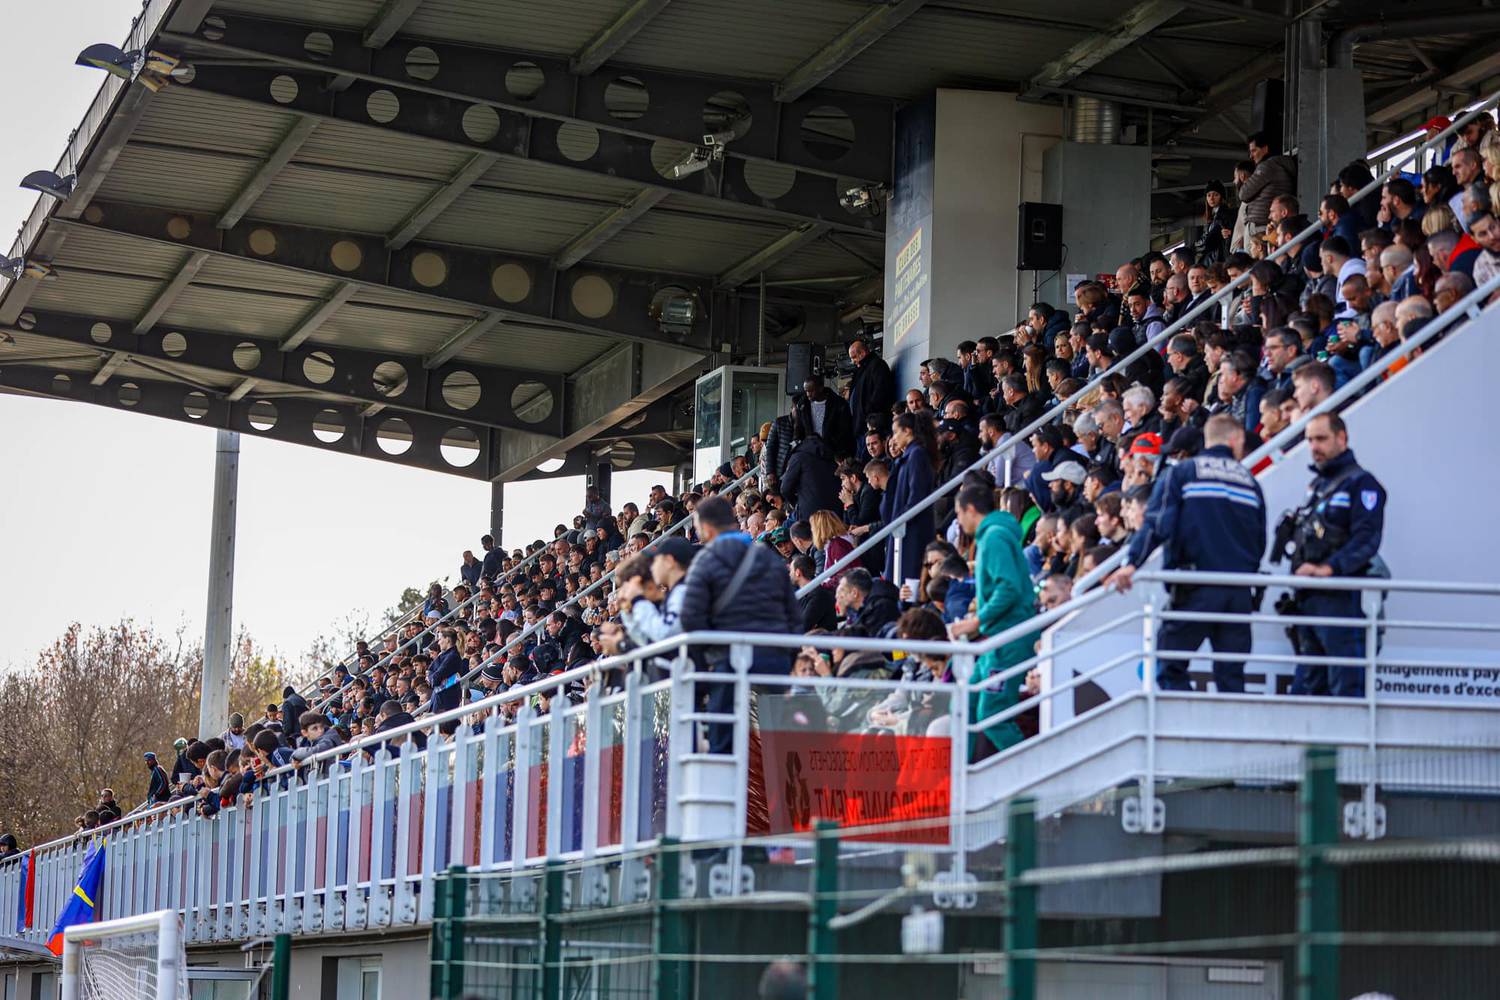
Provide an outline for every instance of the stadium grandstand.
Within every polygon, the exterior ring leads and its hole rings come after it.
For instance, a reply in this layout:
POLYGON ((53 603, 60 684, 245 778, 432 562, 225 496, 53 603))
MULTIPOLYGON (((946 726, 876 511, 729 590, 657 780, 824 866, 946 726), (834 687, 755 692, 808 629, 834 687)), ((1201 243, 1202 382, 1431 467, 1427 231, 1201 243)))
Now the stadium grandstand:
POLYGON ((458 577, 278 703, 232 706, 211 631, 200 730, 147 753, 153 777, 145 802, 101 802, 46 844, 0 837, 0 975, 5 997, 176 995, 235 998, 890 997, 1410 998, 1494 995, 1500 852, 1500 551, 1481 514, 1500 484, 1486 423, 1500 328, 1500 20, 1491 9, 1317 2, 870 0, 147 0, 127 40, 80 54, 106 81, 55 169, 25 178, 40 194, 0 277, 0 388, 214 426, 220 437, 218 525, 239 435, 261 436, 491 482, 494 508, 468 551, 430 554, 458 577), (585 484, 548 539, 501 547, 506 483, 571 475, 585 484), (617 497, 610 481, 620 470, 661 470, 649 495, 617 497))

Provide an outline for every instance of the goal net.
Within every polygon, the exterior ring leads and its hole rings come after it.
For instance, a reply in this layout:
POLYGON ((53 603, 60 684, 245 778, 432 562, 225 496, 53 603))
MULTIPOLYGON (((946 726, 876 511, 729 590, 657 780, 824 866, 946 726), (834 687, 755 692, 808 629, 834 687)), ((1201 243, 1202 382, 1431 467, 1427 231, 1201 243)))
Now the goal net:
POLYGON ((188 1000, 185 956, 178 915, 174 910, 158 912, 100 922, 75 925, 65 930, 62 961, 62 1000, 188 1000))

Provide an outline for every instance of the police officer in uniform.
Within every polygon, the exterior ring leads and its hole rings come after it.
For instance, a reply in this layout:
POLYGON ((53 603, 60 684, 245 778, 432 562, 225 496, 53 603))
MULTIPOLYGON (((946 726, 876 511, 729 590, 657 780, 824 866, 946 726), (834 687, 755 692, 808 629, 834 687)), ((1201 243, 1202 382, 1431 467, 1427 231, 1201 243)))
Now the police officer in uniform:
MULTIPOLYGON (((1108 585, 1128 591, 1135 571, 1158 544, 1164 545, 1164 568, 1213 572, 1254 573, 1259 570, 1266 539, 1266 514, 1263 494, 1251 471, 1240 462, 1245 440, 1244 424, 1226 412, 1211 417, 1204 428, 1204 451, 1165 470, 1154 485, 1141 530, 1132 537, 1124 565, 1109 578, 1108 585)), ((1206 639, 1216 653, 1248 653, 1251 648, 1251 627, 1245 622, 1164 621, 1157 636, 1158 650, 1196 651, 1206 639)), ((1171 610, 1248 615, 1252 610, 1251 587, 1173 586, 1171 596, 1171 610)), ((1187 659, 1160 659, 1156 682, 1162 690, 1190 690, 1187 659)), ((1214 682, 1219 693, 1244 691, 1244 661, 1214 661, 1214 682)))
MULTIPOLYGON (((1292 569, 1298 577, 1365 576, 1376 558, 1382 540, 1386 490, 1371 474, 1360 467, 1348 445, 1347 425, 1337 414, 1321 414, 1308 423, 1305 434, 1316 475, 1310 487, 1307 502, 1291 516, 1290 532, 1292 569)), ((1297 665, 1290 693, 1360 697, 1365 693, 1365 669, 1360 666, 1297 665)), ((1298 651, 1308 656, 1365 657, 1365 627, 1297 625, 1295 638, 1298 651)), ((1296 593, 1297 608, 1301 615, 1362 618, 1360 591, 1303 590, 1296 593)))

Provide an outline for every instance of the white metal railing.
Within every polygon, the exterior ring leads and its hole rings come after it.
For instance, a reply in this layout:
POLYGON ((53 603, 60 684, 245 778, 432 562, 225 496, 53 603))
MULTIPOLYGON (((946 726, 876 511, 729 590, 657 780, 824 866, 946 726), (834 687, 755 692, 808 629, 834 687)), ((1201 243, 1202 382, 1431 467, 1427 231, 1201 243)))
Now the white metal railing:
MULTIPOLYGON (((849 826, 896 821, 924 823, 923 844, 952 853, 958 868, 974 834, 965 820, 993 804, 981 782, 1028 754, 1047 758, 1062 772, 1072 759, 1051 749, 1051 731, 971 766, 967 738, 1070 693, 1085 678, 1075 678, 986 719, 969 719, 969 695, 1014 679, 1068 651, 1050 648, 971 686, 972 659, 1111 595, 1102 588, 993 637, 970 643, 712 632, 673 637, 269 772, 251 799, 204 818, 177 802, 96 830, 109 851, 100 917, 108 918, 173 907, 184 914, 187 941, 240 940, 280 931, 315 933, 415 924, 430 920, 434 877, 454 862, 483 870, 523 870, 552 861, 629 860, 665 834, 685 840, 732 840, 750 833, 792 836, 814 815, 834 814, 849 826), (939 654, 950 660, 955 682, 750 674, 750 651, 754 646, 939 654), (790 752, 836 759, 883 752, 891 806, 867 806, 863 778, 816 789, 804 808, 789 795, 781 763, 790 752), (895 692, 925 701, 934 725, 921 732, 871 731, 868 706, 895 692), (734 686, 732 708, 704 712, 694 694, 715 683, 734 686), (732 753, 701 753, 700 736, 711 726, 733 727, 732 753), (690 650, 729 647, 729 668, 709 671, 694 664, 690 650), (847 721, 819 721, 838 699, 856 699, 847 721), (420 729, 427 734, 427 749, 389 745, 420 729), (664 655, 674 664, 668 677, 652 678, 647 664, 664 655), (600 680, 615 669, 628 671, 619 689, 606 690, 600 680), (576 682, 590 685, 576 704, 565 693, 576 682), (752 806, 764 807, 771 821, 753 825, 752 806)), ((1209 662, 1227 653, 1167 654, 1154 648, 1156 624, 1190 615, 1144 603, 1089 634, 1069 640, 1076 647, 1105 629, 1138 622, 1139 646, 1094 669, 1101 672, 1140 661, 1147 722, 1129 736, 1151 744, 1183 735, 1156 724, 1155 704, 1261 706, 1263 738, 1289 745, 1309 742, 1304 718, 1279 726, 1278 712, 1346 712, 1351 699, 1290 699, 1265 691, 1213 696, 1156 691, 1157 662, 1173 655, 1209 662)), ((1410 700, 1383 695, 1373 682, 1381 666, 1413 667, 1409 656, 1380 649, 1380 629, 1461 630, 1492 650, 1500 616, 1381 619, 1372 601, 1363 619, 1329 619, 1364 631, 1369 641, 1361 658, 1291 656, 1279 650, 1234 654, 1252 663, 1321 663, 1365 668, 1367 726, 1357 740, 1364 749, 1449 745, 1446 725, 1388 736, 1381 723, 1410 700)), ((1142 572, 1138 584, 1182 583, 1445 595, 1496 601, 1500 586, 1403 581, 1142 572)), ((80 838, 66 838, 35 848, 35 925, 22 936, 39 941, 72 888, 84 850, 80 838)), ((19 865, 0 865, 0 926, 15 927, 19 865)), ((1473 669, 1474 662, 1461 657, 1421 659, 1422 670, 1473 669)), ((1288 618, 1260 612, 1212 618, 1280 626, 1288 618)), ((1152 796, 1159 773, 1149 754, 1139 777, 1142 796, 1152 796)), ((1372 801, 1376 782, 1370 777, 1363 795, 1372 801)))

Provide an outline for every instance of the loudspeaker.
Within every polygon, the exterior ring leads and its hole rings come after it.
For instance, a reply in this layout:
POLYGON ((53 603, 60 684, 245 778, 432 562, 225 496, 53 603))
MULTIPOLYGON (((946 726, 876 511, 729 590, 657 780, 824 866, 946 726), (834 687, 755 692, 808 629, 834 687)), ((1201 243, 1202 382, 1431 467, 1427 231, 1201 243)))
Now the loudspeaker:
POLYGON ((1062 267, 1062 206, 1058 204, 1026 202, 1019 205, 1020 221, 1017 270, 1055 271, 1062 267))
POLYGON ((1284 135, 1284 84, 1281 79, 1261 79, 1253 88, 1251 116, 1251 132, 1265 132, 1270 140, 1273 153, 1282 151, 1284 135))
POLYGON ((789 396, 802 392, 803 384, 809 375, 813 373, 813 345, 806 343, 789 343, 787 347, 787 357, 785 383, 785 393, 789 396))

